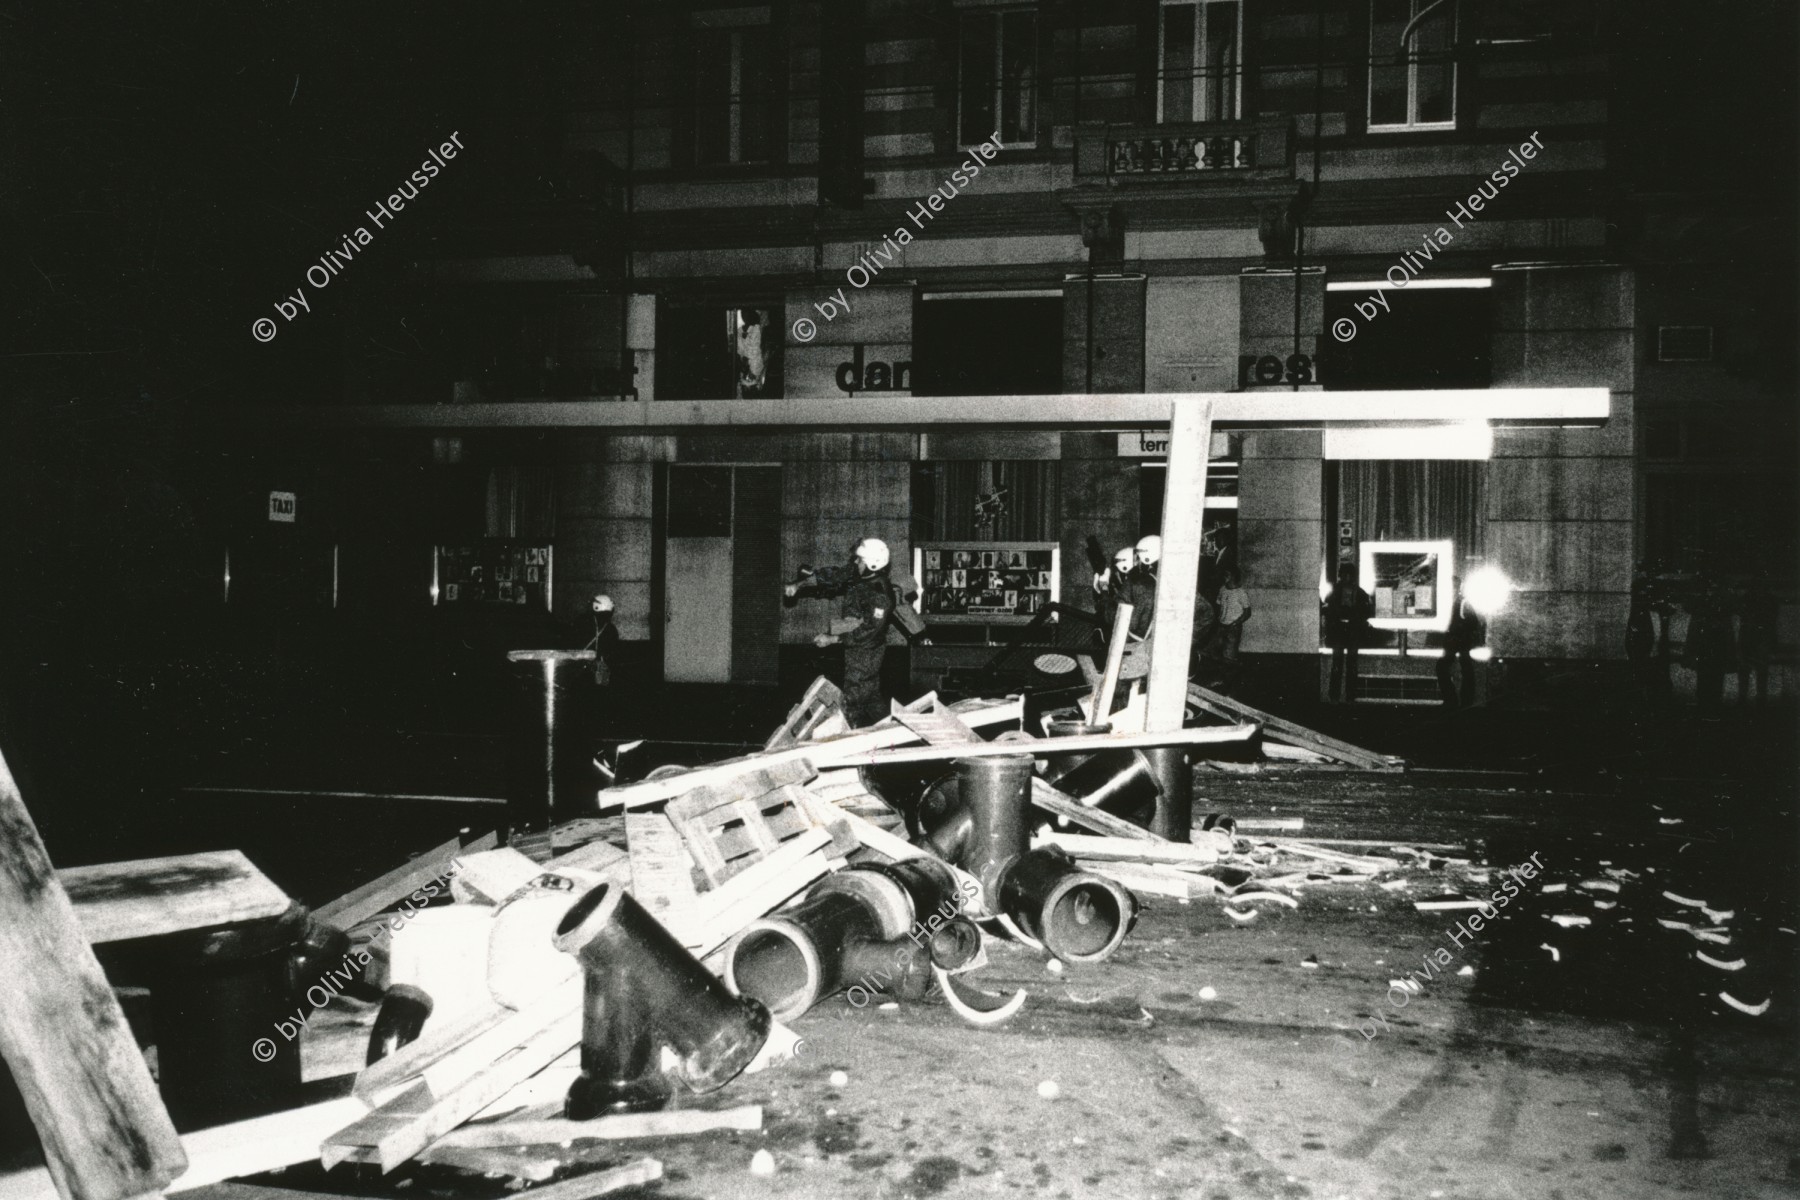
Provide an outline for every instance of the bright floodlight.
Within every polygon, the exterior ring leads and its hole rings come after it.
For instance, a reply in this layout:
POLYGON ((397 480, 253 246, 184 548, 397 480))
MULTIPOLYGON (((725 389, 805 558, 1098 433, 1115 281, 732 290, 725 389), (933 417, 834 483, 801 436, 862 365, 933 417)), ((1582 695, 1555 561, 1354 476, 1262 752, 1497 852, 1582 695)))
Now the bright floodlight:
POLYGON ((1512 581, 1498 568, 1490 564, 1481 566, 1473 571, 1464 583, 1464 595, 1470 605, 1484 617, 1491 617, 1505 608, 1514 589, 1512 581))

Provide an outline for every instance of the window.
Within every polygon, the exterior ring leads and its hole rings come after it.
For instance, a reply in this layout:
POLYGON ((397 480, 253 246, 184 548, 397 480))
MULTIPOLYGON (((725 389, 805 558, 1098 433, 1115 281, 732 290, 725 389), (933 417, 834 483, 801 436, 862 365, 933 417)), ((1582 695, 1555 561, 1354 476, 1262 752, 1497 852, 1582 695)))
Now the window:
POLYGON ((1368 129, 1373 130, 1455 128, 1455 0, 1371 0, 1368 129), (1410 22, 1427 10, 1434 10, 1417 25, 1406 48, 1402 50, 1399 39, 1410 22))
POLYGON ((704 28, 695 30, 695 162, 701 165, 765 162, 774 157, 774 118, 773 89, 776 65, 771 32, 766 24, 732 28, 704 28))
POLYGON ((656 395, 665 400, 765 399, 782 396, 782 309, 778 307, 729 307, 721 304, 665 302, 658 313, 656 395))
POLYGON ((1242 116, 1242 5, 1240 0, 1163 0, 1160 8, 1158 120, 1165 123, 1236 120, 1242 116))
POLYGON ((959 142, 965 146, 985 141, 998 131, 1002 142, 1011 147, 1036 145, 1037 14, 1026 9, 962 13, 959 31, 959 142))

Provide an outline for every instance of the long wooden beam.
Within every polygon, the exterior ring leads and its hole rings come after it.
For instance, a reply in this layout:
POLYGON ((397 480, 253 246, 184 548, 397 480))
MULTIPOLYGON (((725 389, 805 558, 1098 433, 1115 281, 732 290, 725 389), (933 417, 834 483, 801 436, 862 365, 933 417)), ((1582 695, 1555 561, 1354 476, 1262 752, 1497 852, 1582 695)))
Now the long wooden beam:
MULTIPOLYGON (((962 397, 886 397, 864 392, 853 398, 789 398, 773 400, 653 401, 600 397, 578 400, 466 404, 332 405, 245 410, 239 414, 246 423, 324 427, 401 427, 438 429, 548 427, 609 429, 621 433, 648 433, 689 429, 915 429, 931 426, 1134 430, 1167 426, 1171 394, 1069 394, 962 397)), ((1473 420, 1520 427, 1599 426, 1610 414, 1610 391, 1605 388, 1498 388, 1386 391, 1173 394, 1182 400, 1201 399, 1213 403, 1215 422, 1237 428, 1317 429, 1336 424, 1464 425, 1473 420)))
POLYGON ((6 971, 5 998, 0 1004, 0 1050, 37 1129, 50 1177, 65 1200, 121 1200, 160 1192, 188 1166, 182 1146, 112 988, 90 946, 4 758, 0 754, 0 962, 6 971))
POLYGON ((999 741, 927 746, 865 752, 840 760, 841 765, 878 766, 1026 754, 1038 757, 1091 753, 1108 750, 1183 745, 1214 744, 1248 740, 1256 731, 1254 724, 1231 726, 1211 726, 1138 734, 1115 734, 1060 737, 1023 741, 999 741))
POLYGON ((1155 618, 1152 624, 1145 729, 1152 732, 1179 731, 1184 721, 1194 616, 1204 524, 1204 502, 1214 403, 1209 397, 1181 397, 1173 401, 1161 536, 1162 558, 1158 569, 1155 618))

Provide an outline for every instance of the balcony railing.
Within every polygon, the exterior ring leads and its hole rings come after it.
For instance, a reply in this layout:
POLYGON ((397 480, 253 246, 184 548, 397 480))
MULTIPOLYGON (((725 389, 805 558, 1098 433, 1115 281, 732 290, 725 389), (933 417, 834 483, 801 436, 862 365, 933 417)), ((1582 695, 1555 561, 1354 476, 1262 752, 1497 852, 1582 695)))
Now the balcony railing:
POLYGON ((1251 121, 1208 122, 1138 126, 1086 126, 1077 131, 1076 175, 1082 182, 1116 182, 1122 179, 1255 175, 1292 174, 1292 121, 1284 114, 1274 114, 1251 121))

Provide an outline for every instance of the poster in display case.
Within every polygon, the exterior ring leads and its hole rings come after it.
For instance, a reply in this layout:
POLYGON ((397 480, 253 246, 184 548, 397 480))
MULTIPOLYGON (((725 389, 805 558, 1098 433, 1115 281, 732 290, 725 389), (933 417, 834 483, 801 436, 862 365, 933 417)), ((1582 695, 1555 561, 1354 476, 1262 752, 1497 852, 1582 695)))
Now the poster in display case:
POLYGON ((1370 625, 1382 629, 1443 632, 1449 625, 1450 605, 1442 602, 1448 597, 1453 559, 1453 543, 1448 539, 1428 541, 1363 541, 1360 547, 1360 587, 1370 596, 1374 612, 1370 625))
POLYGON ((1051 542, 958 543, 940 542, 915 545, 913 568, 921 588, 919 608, 928 623, 1026 624, 1055 599, 1060 580, 1060 546, 1051 542))

